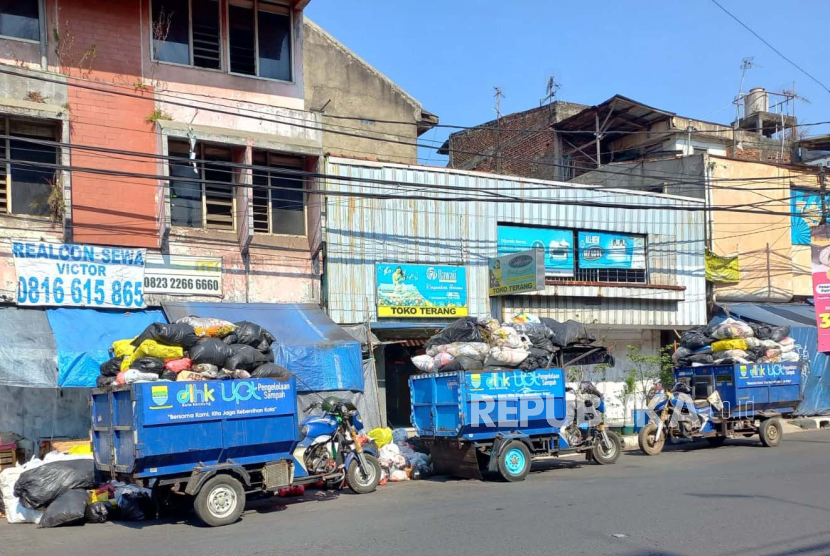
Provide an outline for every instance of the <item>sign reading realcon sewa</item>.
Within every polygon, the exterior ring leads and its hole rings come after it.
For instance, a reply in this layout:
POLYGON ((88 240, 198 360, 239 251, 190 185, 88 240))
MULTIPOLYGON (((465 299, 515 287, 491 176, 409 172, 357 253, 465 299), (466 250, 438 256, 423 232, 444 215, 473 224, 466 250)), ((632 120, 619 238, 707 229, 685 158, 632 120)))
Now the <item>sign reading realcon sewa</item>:
POLYGON ((376 267, 376 293, 378 317, 408 318, 461 317, 468 315, 468 299, 466 270, 463 266, 414 264, 378 263, 376 267))
POLYGON ((545 286, 545 249, 537 248, 521 252, 489 259, 489 296, 496 296, 543 290, 545 286))

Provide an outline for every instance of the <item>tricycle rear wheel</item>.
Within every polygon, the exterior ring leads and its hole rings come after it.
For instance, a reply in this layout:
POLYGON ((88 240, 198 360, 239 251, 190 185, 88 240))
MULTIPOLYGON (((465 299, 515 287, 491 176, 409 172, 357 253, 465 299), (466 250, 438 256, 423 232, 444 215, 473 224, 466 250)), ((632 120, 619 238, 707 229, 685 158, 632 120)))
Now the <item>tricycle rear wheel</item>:
POLYGON ((763 421, 760 426, 759 434, 761 443, 766 447, 775 447, 780 444, 783 433, 783 429, 779 420, 775 418, 771 418, 763 421))
POLYGON ((204 484, 194 500, 194 509, 199 519, 209 526, 215 527, 227 525, 236 522, 244 509, 246 497, 242 484, 235 477, 225 474, 221 474, 213 477, 204 484))
POLYGON ((523 442, 514 440, 508 443, 501 448, 498 458, 498 469, 501 476, 508 482, 514 482, 523 481, 526 477, 530 470, 531 462, 531 455, 529 450, 523 442))

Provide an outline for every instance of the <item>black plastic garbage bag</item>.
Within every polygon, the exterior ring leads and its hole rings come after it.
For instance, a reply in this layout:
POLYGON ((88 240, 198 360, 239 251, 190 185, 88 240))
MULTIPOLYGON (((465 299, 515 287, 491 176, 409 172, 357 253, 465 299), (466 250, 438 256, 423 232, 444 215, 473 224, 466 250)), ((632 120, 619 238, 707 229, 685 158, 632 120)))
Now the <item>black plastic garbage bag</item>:
POLYGON ((551 340, 554 346, 561 347, 565 347, 574 344, 589 344, 595 341, 595 337, 589 333, 584 324, 574 320, 569 320, 563 323, 547 317, 539 318, 553 333, 551 340))
POLYGON ((689 364, 693 363, 704 364, 704 365, 713 363, 713 355, 710 353, 693 353, 684 359, 688 360, 689 364))
POLYGON ((271 344, 276 341, 274 336, 269 332, 257 324, 247 321, 242 321, 234 323, 238 328, 231 334, 223 339, 224 342, 230 344, 243 344, 248 345, 264 353, 271 352, 271 344))
POLYGON ((293 374, 287 369, 279 365, 272 363, 266 363, 256 368, 251 374, 252 378, 271 378, 279 380, 288 380, 293 374))
POLYGON ((771 327, 771 331, 770 338, 772 341, 780 343, 782 340, 790 335, 791 330, 789 326, 782 326, 778 327, 771 327))
POLYGON ((447 326, 440 332, 432 337, 426 342, 425 347, 426 350, 433 346, 450 344, 456 342, 482 342, 483 338, 477 324, 477 319, 472 317, 465 317, 455 321, 447 326))
POLYGON ((515 329, 520 333, 526 335, 530 341, 533 347, 550 352, 556 350, 551 340, 554 336, 553 332, 547 325, 540 323, 513 323, 509 325, 515 329))
POLYGON ((95 502, 87 506, 85 514, 85 521, 91 523, 103 523, 109 520, 116 511, 116 507, 112 501, 103 501, 101 502, 95 502))
POLYGON ((116 377, 109 376, 99 375, 96 380, 96 387, 100 389, 102 388, 106 388, 109 386, 116 384, 116 377))
POLYGON ((143 332, 131 342, 133 346, 139 347, 142 342, 148 339, 152 339, 161 344, 175 346, 180 346, 187 349, 196 344, 199 339, 191 325, 184 323, 180 323, 166 324, 157 322, 147 326, 143 332))
POLYGON ((484 366, 481 360, 466 356, 459 356, 440 368, 440 372, 467 371, 482 370, 484 366))
POLYGON ((150 496, 143 492, 132 492, 128 491, 120 495, 117 500, 117 510, 113 519, 124 521, 143 521, 149 518, 155 517, 155 505, 150 496))
POLYGON ((704 327, 694 328, 683 332, 680 339, 681 345, 686 348, 693 351, 709 345, 715 341, 713 338, 706 336, 704 327))
POLYGON ((204 363, 215 365, 220 368, 224 367, 226 361, 235 353, 231 347, 220 340, 215 338, 203 338, 187 351, 194 365, 204 363))
POLYGON ((14 487, 14 495, 19 498, 23 506, 30 509, 39 510, 45 508, 63 494, 72 489, 90 489, 95 486, 94 473, 94 464, 92 459, 82 459, 48 463, 36 468, 26 471, 20 475, 14 487))
POLYGON ((753 331, 755 338, 759 340, 766 340, 771 339, 772 329, 770 325, 761 323, 749 322, 747 323, 753 331))
POLYGON ((78 489, 73 489, 64 493, 51 503, 46 509, 38 525, 38 528, 49 528, 73 525, 83 525, 84 523, 89 495, 86 490, 78 489))
POLYGON ((176 381, 177 377, 177 374, 173 371, 165 369, 161 375, 160 375, 162 379, 172 381, 176 381))
POLYGON ((273 362, 273 352, 264 353, 249 345, 239 344, 235 344, 230 346, 234 353, 225 363, 224 368, 231 370, 241 369, 250 371, 264 364, 273 362))
POLYGON ((100 371, 102 376, 109 377, 114 377, 118 375, 121 370, 121 364, 124 356, 119 357, 114 357, 106 361, 100 365, 100 371))
POLYGON ((147 356, 137 359, 131 363, 130 368, 138 370, 142 372, 153 373, 160 376, 164 371, 164 360, 154 357, 147 356))

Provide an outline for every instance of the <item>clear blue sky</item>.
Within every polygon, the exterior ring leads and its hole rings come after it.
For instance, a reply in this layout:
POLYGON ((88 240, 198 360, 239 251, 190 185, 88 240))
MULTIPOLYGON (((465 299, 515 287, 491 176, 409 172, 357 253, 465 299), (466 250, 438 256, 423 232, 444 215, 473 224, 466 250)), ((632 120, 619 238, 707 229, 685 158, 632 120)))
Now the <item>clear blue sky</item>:
MULTIPOLYGON (((729 124, 734 116, 732 101, 739 88, 741 59, 751 55, 759 66, 749 71, 745 87, 763 86, 769 90, 791 89, 795 80, 797 92, 812 103, 798 102, 796 115, 800 122, 830 121, 830 94, 772 51, 708 0, 653 0, 636 2, 616 0, 312 0, 305 14, 419 100, 425 109, 438 114, 443 124, 475 125, 494 118, 493 86, 501 87, 506 97, 502 101, 502 114, 538 106, 550 74, 561 84, 559 99, 594 105, 618 93, 653 106, 687 116, 729 124)), ((826 85, 830 87, 830 0, 719 0, 728 10, 826 85)), ((442 128, 425 133, 419 141, 443 143, 450 131, 442 128)), ((421 162, 444 165, 447 160, 430 149, 420 149, 421 162)), ((812 135, 830 132, 830 126, 809 128, 812 135)))

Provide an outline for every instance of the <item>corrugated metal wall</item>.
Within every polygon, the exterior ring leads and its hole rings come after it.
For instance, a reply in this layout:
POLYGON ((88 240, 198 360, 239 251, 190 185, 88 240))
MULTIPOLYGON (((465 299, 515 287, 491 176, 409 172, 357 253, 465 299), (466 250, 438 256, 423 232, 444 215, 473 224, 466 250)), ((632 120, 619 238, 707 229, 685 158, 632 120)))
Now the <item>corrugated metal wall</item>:
POLYGON ((498 178, 485 174, 426 167, 395 165, 334 158, 327 162, 326 174, 345 179, 326 178, 325 230, 328 307, 331 318, 340 324, 375 320, 375 262, 463 264, 467 267, 470 315, 489 314, 487 259, 497 254, 497 223, 589 229, 648 235, 649 260, 653 284, 685 286, 685 302, 640 300, 635 290, 626 299, 537 296, 515 296, 504 298, 505 312, 524 309, 559 319, 578 318, 587 323, 620 326, 684 327, 706 323, 703 245, 704 212, 669 210, 660 207, 704 207, 701 201, 535 180, 498 178), (401 199, 375 199, 338 196, 337 192, 405 196, 401 199), (473 202, 450 200, 460 196, 481 199, 473 202), (616 207, 584 206, 584 203, 609 203, 616 207), (378 183, 371 180, 393 181, 408 185, 378 183), (424 200, 411 197, 439 197, 443 200, 424 200), (510 198, 526 200, 522 202, 510 202, 510 198))

